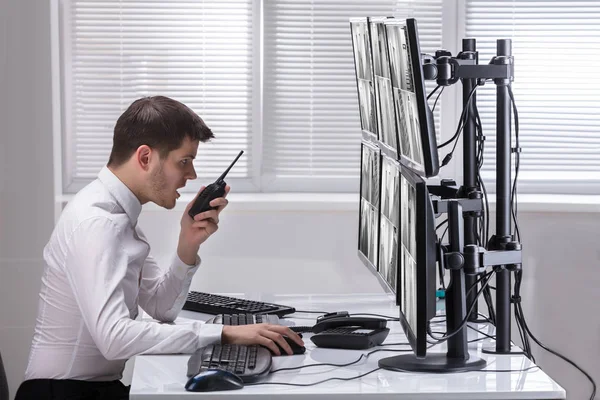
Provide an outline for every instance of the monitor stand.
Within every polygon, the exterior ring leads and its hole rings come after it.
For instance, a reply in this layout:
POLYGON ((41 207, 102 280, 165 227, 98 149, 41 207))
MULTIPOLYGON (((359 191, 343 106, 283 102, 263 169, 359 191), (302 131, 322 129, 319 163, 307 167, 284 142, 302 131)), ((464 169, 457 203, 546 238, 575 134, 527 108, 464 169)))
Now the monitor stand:
POLYGON ((454 358, 450 357, 446 354, 440 354, 430 353, 424 358, 418 358, 413 354, 408 354, 381 359, 378 364, 381 368, 389 370, 434 373, 446 373, 461 372, 479 370, 486 366, 486 361, 477 357, 472 357, 466 360, 458 358, 454 358))
MULTIPOLYGON (((418 358, 413 354, 408 354, 381 359, 378 363, 380 368, 399 371, 445 373, 471 371, 483 369, 487 364, 486 360, 470 355, 468 351, 467 332, 466 323, 459 331, 458 329, 467 318, 465 274, 462 267, 444 264, 450 271, 450 282, 446 292, 446 324, 447 332, 456 332, 447 338, 448 350, 446 354, 438 353, 429 353, 423 358, 418 358)), ((448 204, 448 227, 450 252, 463 252, 463 234, 464 230, 462 208, 458 201, 451 200, 448 204)))

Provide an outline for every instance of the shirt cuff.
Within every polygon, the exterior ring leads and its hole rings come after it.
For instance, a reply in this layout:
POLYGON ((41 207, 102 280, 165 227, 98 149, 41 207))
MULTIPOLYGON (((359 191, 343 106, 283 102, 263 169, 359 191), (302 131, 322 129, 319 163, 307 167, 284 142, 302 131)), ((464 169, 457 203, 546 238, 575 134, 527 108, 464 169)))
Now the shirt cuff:
POLYGON ((196 260, 194 265, 189 265, 182 261, 176 253, 171 266, 171 270, 176 277, 182 280, 189 279, 191 280, 194 274, 198 268, 201 262, 199 255, 196 255, 196 260))
POLYGON ((213 324, 199 323, 198 326, 197 332, 199 340, 199 344, 198 348, 205 347, 211 345, 217 344, 221 344, 221 341, 223 326, 222 324, 213 324))

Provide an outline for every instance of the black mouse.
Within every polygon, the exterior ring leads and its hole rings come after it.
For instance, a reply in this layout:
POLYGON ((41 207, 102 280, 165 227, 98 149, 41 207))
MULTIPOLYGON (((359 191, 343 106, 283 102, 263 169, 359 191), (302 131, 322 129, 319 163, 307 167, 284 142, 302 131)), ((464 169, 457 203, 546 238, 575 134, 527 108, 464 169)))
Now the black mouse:
POLYGON ((240 377, 228 371, 217 369, 208 369, 190 378, 186 384, 185 389, 192 392, 199 392, 220 391, 240 389, 244 387, 244 383, 240 377))
MULTIPOLYGON (((299 345, 290 338, 286 336, 283 336, 284 339, 290 346, 294 355, 303 354, 305 353, 306 349, 304 346, 299 345)), ((275 343, 279 349, 282 356, 289 355, 276 341, 275 343)), ((298 336, 302 337, 301 335, 298 336)), ((274 352, 273 355, 275 355, 274 352)))

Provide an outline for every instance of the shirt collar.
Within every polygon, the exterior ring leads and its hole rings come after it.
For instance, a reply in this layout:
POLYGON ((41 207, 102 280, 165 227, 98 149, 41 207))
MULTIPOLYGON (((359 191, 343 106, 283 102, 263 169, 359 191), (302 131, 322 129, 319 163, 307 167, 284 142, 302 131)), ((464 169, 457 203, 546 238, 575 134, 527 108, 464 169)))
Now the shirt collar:
POLYGON ((109 192, 116 200, 118 204, 122 207, 129 218, 133 226, 135 226, 142 208, 141 203, 131 190, 106 166, 101 169, 98 175, 98 179, 102 182, 109 192))

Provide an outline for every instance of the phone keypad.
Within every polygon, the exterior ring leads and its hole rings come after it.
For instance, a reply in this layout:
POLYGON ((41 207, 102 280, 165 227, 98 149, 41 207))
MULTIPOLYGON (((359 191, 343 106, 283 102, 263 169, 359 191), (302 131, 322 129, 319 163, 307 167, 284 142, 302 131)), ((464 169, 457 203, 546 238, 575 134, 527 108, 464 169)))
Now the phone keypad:
POLYGON ((341 328, 336 328, 330 329, 325 331, 325 333, 338 334, 353 335, 366 336, 373 331, 371 329, 367 332, 363 329, 355 327, 339 327, 341 328))

